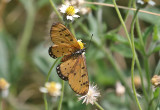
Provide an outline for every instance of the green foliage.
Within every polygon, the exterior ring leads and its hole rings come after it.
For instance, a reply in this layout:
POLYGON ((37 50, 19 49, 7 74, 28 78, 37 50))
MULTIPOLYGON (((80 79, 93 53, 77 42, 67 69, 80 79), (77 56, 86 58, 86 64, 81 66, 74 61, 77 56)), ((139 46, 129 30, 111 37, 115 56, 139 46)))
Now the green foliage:
MULTIPOLYGON (((47 75, 52 65, 56 60, 50 57, 48 53, 48 49, 52 44, 51 44, 49 32, 51 24, 57 21, 57 16, 50 3, 48 0, 19 0, 15 1, 13 0, 5 5, 2 15, 0 26, 0 78, 3 77, 10 83, 10 94, 4 101, 5 110, 37 110, 44 109, 44 104, 42 95, 39 90, 39 87, 44 86, 47 75), (44 40, 47 35, 48 41, 44 40), (48 22, 49 28, 47 25, 48 22)), ((80 15, 81 17, 72 22, 70 30, 75 31, 76 37, 77 39, 81 39, 86 45, 86 61, 90 84, 96 84, 102 96, 97 101, 104 109, 111 110, 137 110, 137 106, 133 97, 132 87, 130 82, 131 78, 130 71, 131 73, 131 60, 133 56, 132 50, 129 42, 124 33, 120 30, 121 25, 114 9, 110 9, 111 13, 108 13, 108 8, 91 4, 86 4, 82 6, 90 8, 92 11, 85 15, 80 15), (122 96, 118 96, 116 92, 116 81, 120 81, 125 88, 125 92, 122 96), (113 53, 119 53, 123 57, 116 56, 116 59, 113 53), (89 37, 93 34, 93 38, 89 37), (91 44, 89 45, 90 40, 91 40, 91 44), (121 35, 118 33, 121 32, 121 35)), ((144 13, 138 13, 138 19, 140 19, 140 24, 142 24, 141 31, 142 36, 138 37, 136 28, 134 34, 134 43, 140 65, 135 64, 135 70, 138 75, 140 74, 139 67, 142 73, 144 85, 140 84, 140 86, 136 87, 138 93, 140 92, 141 98, 138 98, 143 109, 151 110, 154 108, 160 109, 159 99, 159 87, 154 91, 149 86, 151 77, 156 74, 160 75, 160 61, 159 57, 160 53, 160 21, 159 16, 152 15, 144 13), (151 55, 154 60, 149 60, 151 55), (147 95, 145 95, 144 90, 146 91, 147 95)), ((97 109, 96 105, 87 104, 82 104, 82 101, 78 101, 78 97, 72 90, 66 80, 62 108, 64 110, 88 110, 97 109)), ((50 110, 58 108, 59 98, 47 96, 48 105, 50 110)), ((56 67, 59 62, 58 62, 51 72, 51 76, 49 77, 49 81, 61 82, 61 81, 56 72, 56 67)), ((159 7, 147 7, 145 10, 159 13, 159 7)), ((56 6, 57 11, 62 2, 58 0, 52 0, 56 6)), ((112 3, 112 0, 99 1, 99 2, 112 3)), ((125 11, 121 10, 122 16, 126 15, 125 11)), ((124 5, 123 2, 119 1, 119 5, 124 5)), ((128 22, 132 22, 131 18, 128 22)))

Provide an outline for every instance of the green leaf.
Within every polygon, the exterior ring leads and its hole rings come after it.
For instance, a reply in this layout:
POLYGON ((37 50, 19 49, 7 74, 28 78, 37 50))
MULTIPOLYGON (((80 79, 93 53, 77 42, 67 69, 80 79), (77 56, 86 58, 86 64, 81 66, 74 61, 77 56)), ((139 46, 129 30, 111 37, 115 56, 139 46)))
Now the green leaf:
POLYGON ((155 25, 153 31, 153 40, 154 42, 158 40, 158 27, 159 26, 155 25))
POLYGON ((152 53, 154 53, 160 51, 160 44, 158 45, 153 49, 152 53))
POLYGON ((156 67, 154 74, 160 74, 160 59, 156 67))
POLYGON ((132 52, 129 46, 122 44, 115 44, 117 45, 113 44, 110 49, 113 51, 117 52, 124 56, 124 57, 131 58, 132 58, 132 52))
POLYGON ((143 38, 144 43, 146 44, 147 39, 149 35, 149 33, 150 35, 153 29, 153 26, 151 26, 147 28, 144 32, 142 36, 143 38))
POLYGON ((156 89, 153 94, 154 94, 154 98, 158 98, 160 90, 159 88, 156 88, 156 89))

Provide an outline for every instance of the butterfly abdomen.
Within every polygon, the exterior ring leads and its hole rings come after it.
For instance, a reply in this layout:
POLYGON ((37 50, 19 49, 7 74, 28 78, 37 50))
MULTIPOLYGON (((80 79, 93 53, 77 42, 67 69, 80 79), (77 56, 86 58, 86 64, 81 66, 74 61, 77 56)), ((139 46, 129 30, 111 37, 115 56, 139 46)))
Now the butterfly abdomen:
POLYGON ((84 51, 85 53, 85 48, 83 49, 81 49, 77 51, 74 53, 73 52, 71 56, 78 56, 82 54, 84 51))

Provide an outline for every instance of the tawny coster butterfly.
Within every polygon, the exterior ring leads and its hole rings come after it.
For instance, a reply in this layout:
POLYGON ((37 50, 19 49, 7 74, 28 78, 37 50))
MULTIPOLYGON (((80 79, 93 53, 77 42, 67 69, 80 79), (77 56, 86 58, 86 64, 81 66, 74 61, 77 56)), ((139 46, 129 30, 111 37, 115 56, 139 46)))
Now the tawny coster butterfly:
POLYGON ((51 26, 50 34, 51 38, 51 39, 54 44, 54 45, 49 48, 49 55, 53 58, 62 57, 61 64, 59 64, 56 68, 58 76, 62 79, 69 82, 69 84, 73 91, 80 95, 84 95, 88 93, 89 85, 88 74, 86 65, 86 61, 84 53, 85 53, 85 49, 83 43, 82 44, 81 40, 77 40, 67 28, 67 27, 60 23, 56 23, 51 26))

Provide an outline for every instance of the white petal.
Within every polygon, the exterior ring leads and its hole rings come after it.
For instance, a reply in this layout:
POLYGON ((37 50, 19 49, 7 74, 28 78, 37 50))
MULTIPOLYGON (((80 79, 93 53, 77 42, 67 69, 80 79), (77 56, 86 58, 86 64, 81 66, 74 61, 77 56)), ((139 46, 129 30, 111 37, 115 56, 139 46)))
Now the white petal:
POLYGON ((40 87, 40 89, 39 90, 43 93, 48 93, 48 90, 44 87, 40 87))
POLYGON ((73 18, 72 16, 68 16, 67 14, 67 20, 71 20, 72 22, 73 18))
POLYGON ((65 13, 66 9, 65 11, 63 8, 60 8, 60 12, 63 13, 65 13))
POLYGON ((63 7, 59 8, 61 13, 65 13, 65 12, 68 7, 67 5, 63 5, 61 6, 63 7))
POLYGON ((147 3, 153 6, 155 5, 155 2, 151 0, 147 3))
POLYGON ((141 0, 139 0, 136 2, 143 5, 145 3, 141 0))
POLYGON ((57 89, 61 89, 61 84, 60 83, 56 83, 56 87, 57 89))
POLYGON ((73 15, 73 17, 77 18, 81 16, 78 15, 73 15))
POLYGON ((75 9, 75 13, 79 12, 80 10, 79 9, 75 9))
POLYGON ((50 87, 50 83, 48 81, 46 84, 45 82, 45 87, 48 87, 46 88, 50 87))

